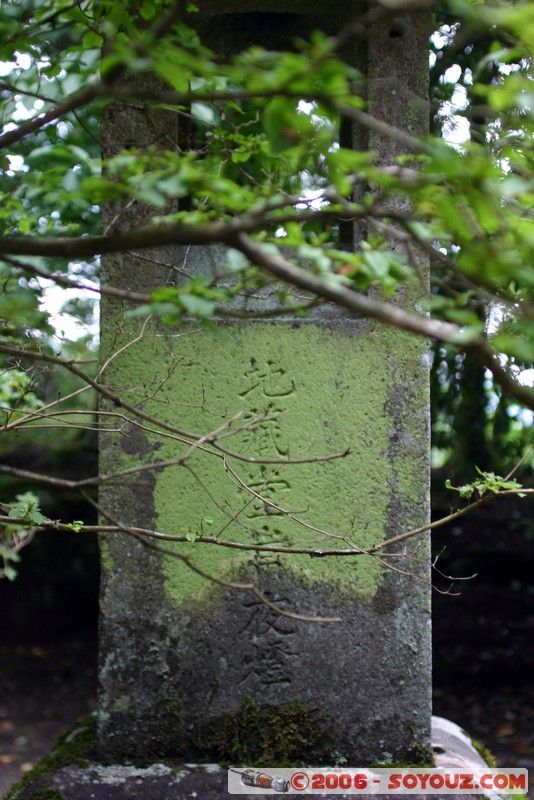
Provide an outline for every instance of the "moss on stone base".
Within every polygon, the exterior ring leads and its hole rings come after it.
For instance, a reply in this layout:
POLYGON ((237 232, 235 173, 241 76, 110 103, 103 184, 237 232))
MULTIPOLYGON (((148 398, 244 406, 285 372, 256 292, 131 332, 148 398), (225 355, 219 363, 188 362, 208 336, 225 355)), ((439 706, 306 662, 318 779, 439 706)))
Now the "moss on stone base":
POLYGON ((471 743, 474 748, 477 752, 490 768, 497 768, 498 766, 497 760, 495 756, 488 747, 481 742, 475 739, 471 738, 471 743))
POLYGON ((63 795, 58 791, 51 788, 44 788, 39 790, 34 794, 32 794, 32 800, 64 800, 63 795))
POLYGON ((42 778, 64 767, 74 765, 81 767, 86 767, 90 764, 87 759, 94 751, 96 746, 96 716, 91 714, 79 719, 76 723, 65 730, 59 737, 51 753, 37 763, 33 769, 22 778, 6 795, 5 800, 17 800, 25 788, 39 781, 34 792, 24 793, 24 800, 63 800, 60 793, 43 785, 42 778))
POLYGON ((266 704, 257 706, 252 699, 245 699, 236 714, 223 716, 215 720, 195 726, 192 735, 193 745, 208 759, 231 764, 244 764, 252 766, 281 766, 286 767, 310 763, 319 765, 331 763, 334 755, 333 725, 318 707, 308 707, 297 701, 282 705, 266 704))

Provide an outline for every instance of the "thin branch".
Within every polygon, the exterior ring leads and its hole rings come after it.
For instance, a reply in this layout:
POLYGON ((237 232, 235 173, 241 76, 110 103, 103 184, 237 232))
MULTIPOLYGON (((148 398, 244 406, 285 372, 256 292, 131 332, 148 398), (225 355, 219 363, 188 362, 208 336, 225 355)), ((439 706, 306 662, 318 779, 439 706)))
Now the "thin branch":
POLYGON ((428 149, 422 141, 403 130, 381 120, 369 113, 356 108, 344 101, 347 97, 345 92, 338 97, 318 91, 310 91, 304 95, 302 91, 296 91, 289 86, 280 86, 258 91, 239 90, 204 92, 195 91, 180 93, 170 90, 155 91, 133 86, 114 86, 109 88, 101 83, 97 88, 97 96, 126 101, 136 100, 166 106, 187 106, 194 102, 207 103, 239 102, 284 97, 317 102, 334 112, 348 118, 377 133, 398 142, 406 147, 408 151, 421 153, 428 149))
MULTIPOLYGON (((0 252, 38 252, 42 255, 68 256, 85 255, 168 244, 187 243, 194 244, 223 243, 240 250, 250 261, 278 278, 311 294, 363 315, 418 335, 453 345, 473 356, 491 371, 497 383, 509 394, 528 408, 534 409, 534 390, 518 382, 509 370, 502 366, 497 353, 482 335, 471 335, 467 340, 461 327, 452 323, 436 320, 335 284, 325 283, 322 279, 299 267, 282 256, 267 250, 248 236, 243 230, 248 225, 257 226, 257 220, 238 220, 230 222, 214 222, 199 226, 171 225, 166 228, 151 228, 112 237, 82 237, 70 239, 46 239, 38 240, 33 237, 0 240, 0 252)), ((105 394, 105 388, 101 386, 100 391, 105 394)))
MULTIPOLYGON (((60 413, 68 413, 66 412, 54 412, 50 415, 45 414, 45 412, 59 405, 64 402, 72 400, 75 397, 91 388, 90 386, 84 386, 41 407, 38 413, 41 416, 54 416, 60 413)), ((26 412, 25 416, 6 424, 0 429, 0 433, 19 428, 33 421, 37 417, 37 412, 26 412)), ((94 414, 97 412, 93 410, 86 412, 94 414)))
MULTIPOLYGON (((249 543, 221 539, 217 537, 200 535, 194 541, 195 545, 208 544, 230 549, 264 553, 292 555, 307 555, 311 557, 348 556, 368 555, 365 550, 312 548, 303 546, 291 546, 249 543)), ((127 526, 116 524, 101 524, 99 525, 84 525, 80 530, 81 534, 121 533, 125 532, 156 540, 187 544, 192 542, 184 535, 174 535, 135 526, 127 526)), ((73 533, 72 524, 61 522, 57 520, 45 520, 39 524, 38 529, 53 530, 65 533, 73 533)), ((28 518, 16 518, 6 516, 0 516, 0 524, 8 524, 24 526, 29 526, 28 518)), ((403 554, 387 554, 387 557, 398 557, 403 554)), ((103 516, 107 516, 104 510, 98 507, 103 516)), ((57 487, 57 481, 49 483, 57 487)))
POLYGON ((189 440, 199 440, 203 436, 186 431, 146 413, 127 402, 113 392, 105 385, 93 379, 77 366, 75 362, 65 360, 59 357, 19 347, 13 347, 0 342, 0 352, 21 359, 26 359, 59 365, 63 367, 92 387, 100 394, 117 406, 124 409, 133 415, 150 423, 163 430, 172 432, 189 440))
MULTIPOLYGON (((192 441, 196 443, 195 448, 224 459, 227 456, 248 463, 277 464, 295 464, 329 460, 345 457, 349 454, 349 450, 337 453, 299 459, 257 459, 247 457, 218 445, 216 434, 197 434, 190 431, 186 431, 162 419, 146 413, 139 408, 127 402, 113 392, 105 385, 93 379, 86 373, 77 367, 76 363, 48 354, 19 347, 13 347, 0 342, 0 352, 16 358, 55 364, 63 367, 84 381, 116 406, 123 409, 139 419, 154 425, 160 435, 164 432, 169 432, 191 447, 192 441), (212 448, 206 448, 204 444, 209 444, 212 448)), ((273 419, 264 413, 234 429, 231 435, 236 435, 242 431, 249 430, 252 426, 273 419)), ((133 424, 134 420, 126 419, 133 424)))
MULTIPOLYGON (((215 222, 197 226, 174 224, 164 228, 149 228, 111 237, 84 237, 65 239, 23 237, 0 240, 0 252, 36 253, 56 256, 93 255, 97 252, 114 252, 120 250, 179 243, 203 244, 221 242, 239 249, 254 263, 282 280, 311 294, 356 312, 419 335, 456 346, 470 353, 490 370, 503 389, 529 408, 534 408, 534 390, 518 382, 508 370, 500 364, 498 356, 486 339, 479 335, 466 342, 459 326, 427 317, 359 293, 342 286, 327 284, 320 278, 297 266, 281 256, 267 251, 243 232, 257 229, 260 222, 264 225, 266 221, 249 216, 226 222, 215 222)), ((388 211, 375 209, 375 213, 387 216, 388 211)), ((351 208, 349 217, 356 213, 351 208)))
MULTIPOLYGON (((339 199, 340 206, 309 210, 292 210, 286 214, 272 213, 276 207, 270 208, 268 203, 263 211, 249 212, 226 220, 214 221, 194 225, 175 221, 164 225, 155 225, 130 230, 124 233, 71 237, 40 237, 29 235, 0 238, 0 255, 25 256, 37 256, 68 259, 85 258, 112 253, 175 245, 201 245, 225 243, 232 247, 236 235, 240 233, 253 233, 263 231, 270 225, 281 225, 288 222, 304 222, 308 220, 335 219, 350 221, 360 218, 386 218, 405 223, 409 221, 406 216, 384 207, 365 207, 355 204, 342 205, 339 199)), ((290 196, 284 206, 306 203, 302 198, 290 196)), ((117 293, 121 291, 111 287, 110 292, 117 293)))
POLYGON ((194 226, 178 223, 163 227, 154 227, 131 230, 123 234, 71 237, 35 237, 31 236, 3 237, 0 241, 0 253, 4 254, 55 257, 71 259, 78 258, 87 258, 98 255, 177 244, 188 244, 197 245, 222 242, 229 226, 223 222, 212 222, 204 225, 194 226))
POLYGON ((461 576, 459 577, 448 575, 439 570, 437 566, 437 562, 443 553, 446 548, 445 545, 441 550, 435 557, 432 561, 431 567, 439 576, 451 581, 463 581, 472 580, 477 577, 477 573, 467 576, 461 576))
POLYGON ((115 287, 106 285, 97 285, 84 283, 61 274, 55 273, 51 273, 32 264, 27 264, 4 255, 0 260, 24 272, 43 279, 52 281, 57 285, 67 289, 73 289, 116 298, 129 302, 133 304, 137 303, 144 304, 150 302, 151 298, 149 294, 145 294, 119 289, 115 287))
POLYGON ((152 318, 149 315, 143 322, 142 326, 139 334, 119 348, 114 350, 102 364, 99 369, 97 375, 97 379, 100 380, 103 374, 114 359, 135 344, 143 340, 148 324, 152 318))
MULTIPOLYGON (((407 539, 450 523, 479 507, 495 497, 507 493, 503 491, 497 494, 493 493, 489 493, 465 507, 454 512, 438 520, 428 524, 394 536, 367 549, 369 553, 373 553, 391 545, 396 544, 407 539)), ((523 492, 534 492, 534 490, 521 490, 523 492)), ((520 490, 511 493, 516 494, 520 490)))
MULTIPOLYGON (((292 555, 307 555, 313 558, 339 557, 371 555, 382 549, 454 521, 479 507, 486 502, 503 495, 534 494, 534 489, 518 489, 489 494, 469 505, 436 521, 390 538, 379 544, 368 548, 356 548, 352 547, 348 549, 334 548, 327 549, 314 547, 277 545, 239 542, 221 539, 213 536, 199 535, 194 540, 195 544, 211 544, 226 548, 247 551, 273 553, 292 555)), ((163 541, 182 543, 191 543, 187 536, 171 534, 135 526, 127 526, 116 524, 84 525, 81 531, 88 534, 128 532, 141 536, 163 541)), ((72 481, 45 476, 38 476, 30 472, 2 466, 0 470, 3 474, 11 474, 23 479, 34 480, 39 477, 40 482, 59 488, 78 489, 91 485, 94 481, 90 480, 72 481)), ((45 520, 37 527, 44 529, 51 529, 63 532, 72 532, 72 525, 55 520, 45 520)), ((0 516, 0 524, 8 524, 24 526, 29 524, 25 517, 0 516)), ((395 558, 402 557, 406 553, 386 553, 382 557, 395 558)), ((103 516, 109 516, 99 505, 98 509, 103 516)), ((125 472, 134 472, 133 468, 125 472)))
POLYGON ((41 94, 37 92, 32 91, 19 88, 12 84, 8 82, 4 81, 0 81, 0 91, 8 91, 14 94, 23 96, 32 97, 41 100, 44 102, 54 103, 56 99, 41 94))
MULTIPOLYGON (((78 0, 77 0, 69 5, 52 12, 49 16, 34 22, 33 24, 27 25, 24 26, 24 35, 36 35, 42 33, 50 33, 50 30, 45 30, 45 26, 51 23, 56 23, 57 18, 75 8, 79 5, 78 0)), ((20 37, 21 33, 20 30, 16 36, 9 39, 3 44, 8 44, 20 37)), ((55 32, 58 28, 54 24, 53 31, 55 32)))
MULTIPOLYGON (((349 447, 342 451, 322 456, 315 456, 287 459, 264 458, 248 457, 234 452, 220 445, 219 441, 216 441, 211 444, 215 449, 221 453, 223 457, 227 457, 234 458, 244 463, 268 465, 281 465, 315 463, 319 461, 328 461, 346 457, 352 454, 351 448, 349 447)), ((277 417, 272 417, 268 419, 277 419, 277 417)))
POLYGON ((323 617, 303 615, 288 611, 282 608, 268 599, 264 593, 253 583, 241 583, 226 581, 211 574, 207 573, 194 565, 189 556, 184 555, 168 548, 164 548, 152 542, 144 541, 144 545, 161 553, 178 559, 185 563, 188 568, 201 577, 211 582, 226 588, 248 592, 252 592, 262 603, 279 615, 300 621, 310 623, 338 623, 342 621, 340 617, 323 617))
POLYGON ((213 504, 227 520, 218 530, 216 534, 212 537, 219 540, 222 535, 225 531, 232 523, 236 523, 240 528, 249 532, 256 536, 262 536, 265 532, 252 525, 242 521, 239 517, 250 504, 251 500, 244 504, 237 512, 233 513, 229 510, 225 503, 219 501, 210 488, 195 470, 188 464, 184 464, 184 466, 192 476, 213 504))
POLYGON ((367 317, 371 317, 387 324, 418 335, 453 345, 471 355, 491 371, 497 383, 510 395, 527 407, 534 410, 534 389, 518 382, 510 371, 500 363, 499 355, 482 335, 470 335, 467 340, 462 328, 452 323, 444 322, 409 311, 392 303, 383 302, 341 286, 326 284, 318 277, 297 266, 280 255, 268 251, 244 233, 240 232, 234 237, 233 246, 241 251, 250 261, 288 283, 367 317))
MULTIPOLYGON (((55 478, 49 475, 31 472, 31 471, 10 466, 5 464, 0 464, 0 474, 7 475, 19 478, 25 481, 30 481, 63 489, 78 489, 80 482, 62 478, 55 478)), ((6 522, 6 519, 0 519, 0 522, 6 522)), ((18 524, 24 524, 20 522, 18 524)))
MULTIPOLYGON (((190 556, 165 548, 149 539, 147 540, 144 535, 137 533, 133 529, 123 525, 119 525, 121 532, 133 535, 146 546, 168 556, 179 559, 192 571, 207 580, 223 587, 242 591, 251 592, 264 604, 279 615, 305 622, 324 623, 336 623, 342 620, 338 617, 320 617, 297 614, 286 610, 269 600, 254 583, 244 583, 230 582, 214 576, 203 571, 192 562, 190 556)), ((105 517, 110 518, 110 514, 100 508, 92 498, 91 502, 105 517)))
MULTIPOLYGON (((64 288, 90 292, 102 296, 118 299, 133 304, 148 304, 152 302, 152 295, 120 289, 110 285, 104 284, 97 286, 85 283, 54 273, 50 273, 31 264, 26 264, 3 255, 0 260, 23 271, 38 277, 51 281, 64 288)), ((319 299, 312 299, 305 303, 289 305, 276 309, 250 311, 218 306, 214 308, 214 315, 218 317, 226 317, 244 320, 250 320, 275 317, 298 313, 305 313, 321 305, 325 302, 319 299)))
MULTIPOLYGON (((294 513, 287 510, 281 507, 269 500, 259 492, 256 492, 253 488, 246 484, 228 464, 225 459, 224 467, 228 474, 233 477, 238 486, 260 501, 265 506, 271 508, 278 514, 280 514, 309 530, 329 538, 337 539, 344 542, 359 552, 365 552, 351 543, 345 536, 322 529, 305 522, 297 517, 294 513)), ((261 489, 268 485, 271 478, 265 480, 261 489)))
POLYGON ((441 341, 452 344, 458 340, 461 330, 457 325, 430 319, 426 316, 415 313, 390 303, 379 301, 372 297, 349 289, 341 285, 326 283, 319 277, 299 267, 279 254, 268 251, 242 231, 235 235, 232 243, 235 248, 240 250, 251 262, 259 266, 283 281, 364 316, 372 317, 386 323, 427 338, 436 338, 441 341))
MULTIPOLYGON (((250 543, 222 540, 218 537, 198 535, 193 542, 200 544, 209 544, 237 550, 290 555, 307 555, 311 557, 341 557, 367 555, 377 558, 376 552, 387 546, 400 542, 455 520, 499 495, 534 494, 534 489, 507 490, 497 493, 490 493, 462 509, 434 522, 391 538, 382 543, 366 549, 330 549, 250 543)), ((212 576, 206 574, 190 563, 190 557, 160 547, 151 540, 181 543, 191 543, 187 536, 168 534, 153 530, 121 524, 111 518, 113 524, 101 525, 83 525, 82 531, 89 534, 100 533, 128 533, 142 540, 149 546, 181 559, 198 574, 212 580, 212 576)), ((72 533, 74 525, 52 520, 44 520, 39 526, 31 525, 25 517, 0 516, 0 524, 26 526, 32 535, 39 529, 50 529, 72 533)), ((88 481, 71 481, 45 476, 47 484, 62 488, 78 489, 87 500, 106 518, 110 518, 110 514, 103 509, 81 489, 83 484, 88 485, 88 481)), ((383 559, 406 557, 407 553, 384 553, 379 560, 384 566, 404 574, 412 574, 383 559)), ((235 584, 215 579, 220 584, 228 587, 252 591, 263 601, 264 596, 254 584, 235 584)), ((30 479, 41 477, 29 472, 3 467, 2 472, 30 479)), ((313 619, 286 612, 296 618, 311 622, 313 619)), ((313 618, 314 621, 335 621, 329 618, 313 618)), ((467 580, 474 576, 466 578, 449 578, 453 580, 467 580)), ((276 611, 278 606, 270 605, 270 601, 266 603, 276 611)), ((435 561, 432 566, 437 570, 435 561)))
POLYGON ((98 91, 101 85, 99 81, 88 85, 71 95, 62 102, 57 104, 47 111, 39 114, 39 115, 23 122, 17 127, 0 135, 0 149, 7 148, 29 135, 33 134, 49 123, 54 121, 77 109, 87 105, 98 97, 98 91))

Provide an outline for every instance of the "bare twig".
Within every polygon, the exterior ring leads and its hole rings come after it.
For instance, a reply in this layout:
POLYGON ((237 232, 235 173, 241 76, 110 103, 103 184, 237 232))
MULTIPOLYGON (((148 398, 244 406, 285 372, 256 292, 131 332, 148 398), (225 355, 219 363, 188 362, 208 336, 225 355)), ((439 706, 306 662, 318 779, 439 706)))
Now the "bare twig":
POLYGON ((340 617, 328 617, 310 616, 296 613, 287 610, 269 600, 263 592, 253 583, 242 583, 226 581, 220 578, 208 573, 194 565, 189 556, 184 555, 168 548, 164 548, 152 542, 144 542, 145 545, 161 553, 181 560, 189 569, 203 578, 222 587, 242 591, 253 593, 262 603, 279 615, 300 621, 310 623, 338 623, 342 621, 340 617))
POLYGON ((276 613, 300 621, 318 623, 336 623, 342 620, 338 617, 323 617, 303 615, 292 612, 282 608, 268 599, 264 593, 253 583, 242 583, 226 581, 221 578, 207 573, 194 564, 189 556, 171 549, 165 548, 128 526, 122 525, 112 518, 110 514, 101 508, 93 499, 89 500, 99 511, 102 515, 116 523, 121 532, 133 535, 146 546, 163 554, 180 560, 194 573, 211 582, 226 588, 248 592, 252 592, 260 601, 276 613))
MULTIPOLYGON (((344 541, 350 545, 350 549, 334 549, 290 547, 251 544, 222 540, 218 537, 198 536, 195 541, 242 549, 263 550, 271 552, 307 554, 313 557, 356 555, 372 555, 385 548, 452 522, 500 496, 523 495, 534 495, 534 488, 519 487, 515 489, 502 490, 496 493, 488 492, 477 500, 439 519, 389 538, 368 548, 360 548, 352 544, 343 536, 312 526, 296 517, 293 513, 273 503, 250 487, 231 469, 225 460, 225 468, 233 475, 239 486, 252 495, 252 500, 257 499, 303 527, 326 536, 344 541)), ((79 490, 87 487, 122 479, 123 477, 153 469, 156 470, 183 464, 183 457, 180 458, 130 467, 112 474, 92 477, 75 481, 21 469, 0 463, 0 474, 11 475, 22 479, 60 488, 79 490)), ((131 529, 143 535, 150 535, 172 541, 184 542, 189 540, 184 536, 171 535, 139 528, 131 529)), ((84 526, 84 531, 94 533, 122 530, 121 526, 84 526)), ((61 530, 70 530, 69 525, 56 521, 49 520, 42 523, 42 527, 49 527, 61 530)), ((24 518, 14 519, 0 517, 0 523, 9 521, 15 524, 28 524, 24 518)), ((266 486, 271 478, 266 478, 266 486)))
MULTIPOLYGON (((259 492, 256 491, 240 478, 235 471, 231 468, 225 459, 224 467, 228 474, 234 479, 238 486, 260 501, 266 507, 271 508, 274 512, 282 515, 295 522, 299 525, 315 533, 319 533, 324 536, 330 538, 337 539, 346 543, 356 551, 363 553, 364 551, 351 543, 345 536, 322 529, 305 522, 297 517, 295 513, 283 508, 271 501, 259 492)), ((267 486, 272 477, 271 476, 265 480, 261 490, 267 486)), ((275 474, 279 471, 278 469, 275 474)))

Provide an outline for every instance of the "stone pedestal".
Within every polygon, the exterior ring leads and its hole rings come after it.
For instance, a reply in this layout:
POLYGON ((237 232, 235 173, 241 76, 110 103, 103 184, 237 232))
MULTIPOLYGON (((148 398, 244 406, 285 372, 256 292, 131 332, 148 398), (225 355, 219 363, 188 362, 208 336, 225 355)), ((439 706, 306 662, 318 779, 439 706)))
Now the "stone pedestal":
MULTIPOLYGON (((420 760, 430 742, 430 600, 427 535, 369 557, 357 552, 428 521, 428 359, 424 341, 326 307, 307 318, 268 318, 252 322, 222 322, 217 335, 191 323, 175 330, 123 320, 121 305, 105 300, 102 313, 103 353, 120 352, 107 366, 103 377, 114 393, 143 411, 144 419, 121 422, 121 432, 101 436, 101 473, 129 470, 120 480, 102 484, 100 503, 107 519, 125 530, 102 538, 99 740, 101 752, 113 757, 187 756, 246 761, 266 728, 279 726, 280 735, 261 745, 274 762, 332 763, 343 757, 351 765, 392 758, 420 760), (142 528, 189 539, 181 544, 160 540, 158 553, 131 532, 142 528), (216 449, 208 438, 192 449, 179 430, 205 435, 219 429, 216 449), (354 556, 323 556, 323 550, 354 550, 354 556), (340 619, 338 623, 305 621, 297 617, 340 619), (232 432, 264 414, 266 418, 237 433, 232 432), (221 544, 200 542, 197 537, 216 537, 221 544), (286 555, 284 548, 302 548, 301 555, 286 555), (345 458, 324 458, 350 450, 345 458), (219 432, 232 416, 236 422, 219 432)), ((412 106, 398 103, 398 86, 421 101, 421 76, 427 53, 420 21, 399 21, 385 20, 369 31, 367 62, 383 91, 375 102, 379 117, 387 107, 384 58, 395 72, 391 123, 417 132, 417 123, 406 120, 412 106)), ((225 282, 226 252, 220 248, 196 247, 110 257, 105 263, 105 281, 114 285, 146 291, 169 281, 170 274, 216 274, 225 282)), ((139 134, 147 120, 111 109, 103 128, 108 154, 139 134)), ((173 123, 161 115, 151 125, 153 137, 173 136, 173 123)), ((117 224, 132 224, 132 208, 117 224)))

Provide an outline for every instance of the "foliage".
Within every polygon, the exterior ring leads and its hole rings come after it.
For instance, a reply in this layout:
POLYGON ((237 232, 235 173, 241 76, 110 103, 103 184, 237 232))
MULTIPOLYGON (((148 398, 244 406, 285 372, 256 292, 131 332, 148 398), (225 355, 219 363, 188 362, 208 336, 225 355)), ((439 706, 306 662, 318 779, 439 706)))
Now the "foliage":
MULTIPOLYGON (((0 92, 2 97, 0 247, 0 408, 3 438, 17 434, 34 443, 94 434, 105 425, 95 414, 95 394, 103 394, 115 409, 117 428, 143 412, 119 400, 101 378, 114 353, 103 353, 98 368, 93 334, 78 335, 94 323, 98 292, 125 304, 125 319, 152 317, 171 327, 190 319, 215 330, 218 321, 237 315, 233 303, 238 294, 249 296, 268 285, 278 306, 272 313, 305 313, 314 303, 331 302, 435 341, 435 445, 440 463, 458 466, 462 481, 475 462, 507 472, 512 457, 529 453, 526 409, 534 411, 534 392, 522 378, 534 360, 534 275, 531 262, 534 239, 534 138, 531 4, 446 2, 433 9, 435 32, 431 39, 433 132, 398 130, 375 115, 364 74, 343 58, 345 39, 368 23, 365 15, 334 35, 314 31, 285 50, 250 43, 231 55, 215 52, 213 40, 202 41, 202 13, 190 3, 143 2, 134 14, 126 3, 13 0, 0 5, 0 92), (196 277, 144 293, 98 284, 100 254, 189 243, 227 245, 232 284, 196 277), (100 118, 117 110, 141 117, 149 131, 164 117, 178 120, 175 141, 133 141, 118 153, 98 139, 100 118), (389 142, 393 162, 385 165, 368 146, 353 150, 343 135, 347 122, 360 131, 362 140, 389 142), (423 292, 425 260, 432 266, 432 291, 422 304, 412 300, 423 292), (147 225, 141 230, 128 224, 128 208, 143 208, 147 225), (65 313, 58 323, 50 301, 63 292, 65 313), (79 322, 75 335, 61 333, 61 326, 79 322), (358 228, 359 246, 346 248, 358 228), (103 232, 98 234, 102 206, 106 209, 103 232)), ((458 488, 462 497, 517 488, 490 472, 480 471, 477 481, 458 488)), ((17 507, 29 527, 40 524, 38 505, 23 507, 6 497, 5 507, 17 507)), ((387 2, 372 13, 395 18, 387 2)), ((203 539, 206 532, 187 531, 186 540, 203 539)), ((10 464, 3 474, 18 475, 10 464)), ((426 13, 408 6, 407 14, 426 13)))
POLYGON ((32 492, 28 492, 22 495, 18 495, 15 500, 15 503, 11 505, 9 513, 9 518, 16 518, 21 517, 28 521, 31 525, 38 525, 46 519, 39 509, 39 500, 32 492))
POLYGON ((3 566, 0 570, 0 578, 6 578, 13 581, 17 575, 17 571, 14 565, 20 560, 19 551, 31 542, 36 528, 47 519, 39 509, 39 499, 32 491, 15 496, 15 501, 10 505, 3 507, 9 513, 5 522, 0 540, 0 557, 3 561, 3 566))
POLYGON ((32 380, 30 375, 19 369, 5 369, 0 376, 0 406, 4 420, 7 423, 15 412, 26 412, 38 409, 41 406, 39 400, 32 388, 32 380))
POLYGON ((522 487, 517 480, 504 478, 492 472, 485 472, 476 467, 479 477, 469 484, 457 487, 453 486, 448 479, 446 482, 446 487, 457 491, 461 497, 469 499, 475 494, 481 497, 490 492, 495 494, 501 492, 511 491, 515 493, 520 497, 525 495, 520 491, 522 487))

